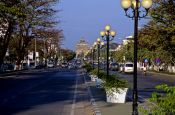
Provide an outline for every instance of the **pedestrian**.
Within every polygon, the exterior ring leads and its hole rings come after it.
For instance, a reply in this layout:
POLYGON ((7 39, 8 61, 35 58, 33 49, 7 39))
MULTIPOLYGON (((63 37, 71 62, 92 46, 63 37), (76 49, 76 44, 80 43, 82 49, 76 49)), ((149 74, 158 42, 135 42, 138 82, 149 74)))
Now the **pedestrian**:
POLYGON ((145 65, 144 65, 143 70, 145 77, 146 75, 146 73, 147 69, 145 65))

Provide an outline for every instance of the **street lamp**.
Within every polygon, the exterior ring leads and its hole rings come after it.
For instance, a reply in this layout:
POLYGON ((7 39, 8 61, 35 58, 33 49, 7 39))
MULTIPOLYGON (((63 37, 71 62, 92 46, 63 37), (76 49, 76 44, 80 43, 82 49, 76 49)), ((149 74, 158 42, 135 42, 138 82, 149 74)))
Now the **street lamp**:
POLYGON ((93 66, 93 70, 94 68, 94 62, 95 54, 94 56, 95 51, 95 47, 97 44, 95 41, 92 48, 92 52, 93 58, 92 56, 93 60, 93 64, 92 62, 93 66))
POLYGON ((98 39, 97 37, 97 41, 96 44, 97 42, 98 55, 98 78, 99 76, 99 72, 100 66, 99 62, 100 54, 100 49, 103 44, 104 46, 104 42, 101 42, 99 37, 98 39))
POLYGON ((109 41, 112 41, 116 34, 116 33, 115 31, 111 31, 111 28, 110 25, 107 25, 105 26, 105 30, 100 32, 100 35, 101 35, 102 39, 107 42, 107 76, 109 76, 109 41), (104 38, 105 35, 106 39, 104 38), (111 37, 112 37, 112 38, 111 37), (111 39, 110 38, 111 38, 111 39))
POLYGON ((142 0, 140 3, 140 0, 121 0, 121 4, 123 8, 125 11, 125 15, 130 18, 134 19, 134 68, 133 83, 134 81, 133 86, 133 110, 132 115, 138 115, 138 105, 137 103, 138 99, 137 82, 137 51, 138 47, 137 49, 138 37, 138 18, 142 18, 146 16, 147 16, 148 12, 148 11, 152 5, 153 1, 151 0, 142 0), (130 8, 133 12, 133 15, 129 15, 128 11, 130 8), (141 16, 141 10, 138 9, 142 9, 141 8, 145 10, 143 14, 141 16))

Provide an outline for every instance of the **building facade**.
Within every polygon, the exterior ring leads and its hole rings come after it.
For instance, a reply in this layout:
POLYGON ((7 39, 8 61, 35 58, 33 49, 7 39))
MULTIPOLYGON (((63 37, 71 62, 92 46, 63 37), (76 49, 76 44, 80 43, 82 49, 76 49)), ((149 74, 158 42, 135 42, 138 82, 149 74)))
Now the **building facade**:
POLYGON ((76 45, 76 58, 81 59, 85 57, 83 56, 87 53, 85 52, 88 52, 89 48, 89 46, 87 42, 82 38, 80 40, 76 45))

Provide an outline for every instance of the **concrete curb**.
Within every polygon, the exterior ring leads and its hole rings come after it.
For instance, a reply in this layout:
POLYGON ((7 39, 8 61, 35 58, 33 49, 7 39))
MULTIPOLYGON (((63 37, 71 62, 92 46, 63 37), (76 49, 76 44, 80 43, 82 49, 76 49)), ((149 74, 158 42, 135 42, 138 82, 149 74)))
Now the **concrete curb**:
POLYGON ((87 81, 86 82, 86 78, 85 78, 87 74, 84 72, 84 77, 83 75, 85 83, 85 84, 87 88, 89 96, 90 96, 90 102, 92 106, 93 110, 93 114, 96 115, 102 115, 100 110, 93 96, 87 81))

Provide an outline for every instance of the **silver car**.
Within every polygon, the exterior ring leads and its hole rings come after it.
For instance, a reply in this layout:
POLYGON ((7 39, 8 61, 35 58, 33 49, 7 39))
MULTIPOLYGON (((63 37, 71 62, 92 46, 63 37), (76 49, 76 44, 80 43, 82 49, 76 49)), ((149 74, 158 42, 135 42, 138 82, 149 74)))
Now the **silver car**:
POLYGON ((128 62, 124 64, 124 73, 133 73, 134 71, 134 64, 132 62, 128 62))

